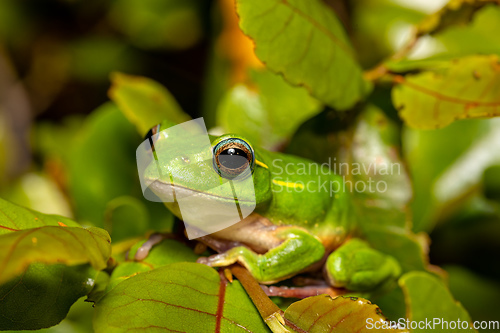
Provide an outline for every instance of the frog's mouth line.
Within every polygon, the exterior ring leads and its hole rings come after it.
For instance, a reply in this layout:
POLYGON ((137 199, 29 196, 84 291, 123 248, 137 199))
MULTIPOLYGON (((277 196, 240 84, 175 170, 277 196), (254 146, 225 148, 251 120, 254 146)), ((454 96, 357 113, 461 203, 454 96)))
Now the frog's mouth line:
POLYGON ((168 202, 172 202, 177 201, 177 198, 181 197, 191 196, 195 196, 211 200, 218 199, 224 201, 228 203, 233 203, 237 202, 241 204, 255 205, 254 201, 236 199, 232 197, 226 197, 199 191, 195 190, 185 187, 164 182, 160 180, 156 179, 145 179, 146 186, 151 189, 154 193, 162 199, 168 202))

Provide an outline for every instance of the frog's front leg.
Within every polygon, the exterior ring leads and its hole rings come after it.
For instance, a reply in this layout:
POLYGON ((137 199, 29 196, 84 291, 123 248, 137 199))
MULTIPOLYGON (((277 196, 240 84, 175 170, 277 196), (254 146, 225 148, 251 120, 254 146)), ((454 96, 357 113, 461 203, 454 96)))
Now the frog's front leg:
MULTIPOLYGON (((271 240, 275 240, 277 246, 271 248, 262 254, 258 254, 249 248, 244 246, 235 247, 223 253, 214 255, 207 258, 200 258, 198 262, 214 267, 225 266, 238 262, 244 265, 256 279, 261 283, 267 284, 282 280, 294 275, 322 259, 325 251, 321 241, 301 228, 287 226, 273 227, 262 230, 260 237, 271 240)), ((240 227, 239 231, 247 234, 253 230, 240 227)))
POLYGON ((352 291, 362 291, 373 290, 385 282, 396 279, 401 273, 401 269, 397 261, 392 257, 373 249, 365 242, 359 239, 354 239, 349 240, 329 255, 325 266, 326 274, 331 285, 338 288, 345 288, 352 291))

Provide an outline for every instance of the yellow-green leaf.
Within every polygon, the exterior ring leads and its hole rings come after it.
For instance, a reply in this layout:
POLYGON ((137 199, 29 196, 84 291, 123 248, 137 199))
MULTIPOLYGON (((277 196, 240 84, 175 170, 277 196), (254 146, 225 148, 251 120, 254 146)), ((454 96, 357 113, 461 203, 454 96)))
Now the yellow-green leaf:
POLYGON ((121 73, 113 73, 111 77, 112 85, 108 93, 110 98, 115 102, 131 123, 135 125, 141 135, 146 134, 148 130, 165 119, 178 123, 190 120, 189 116, 183 112, 181 108, 168 90, 156 81, 144 77, 128 75, 121 73))
POLYGON ((288 325, 295 331, 312 333, 319 332, 342 332, 346 333, 355 332, 371 332, 376 331, 407 332, 404 330, 391 329, 389 324, 377 306, 364 299, 355 297, 345 297, 341 296, 333 298, 327 295, 313 296, 294 303, 285 311, 285 318, 288 325))
POLYGON ((32 263, 38 262, 48 264, 63 263, 67 265, 75 265, 89 263, 97 270, 104 269, 111 252, 110 241, 109 235, 102 229, 92 227, 88 229, 77 227, 46 226, 37 228, 8 233, 0 236, 0 284, 4 283, 22 273, 32 263))
POLYGON ((456 120, 470 118, 494 117, 500 115, 500 58, 496 55, 489 56, 471 56, 448 62, 447 66, 413 75, 397 76, 393 79, 397 83, 392 92, 393 104, 400 111, 400 115, 410 127, 421 129, 432 129, 444 127, 456 120))
POLYGON ((148 330, 175 332, 269 332, 258 312, 238 281, 228 282, 222 281, 218 273, 212 268, 203 265, 191 263, 176 263, 134 276, 120 283, 95 304, 94 329, 98 332, 114 332, 148 330))
POLYGON ((323 102, 337 109, 346 109, 352 106, 370 91, 370 85, 363 79, 361 69, 356 60, 353 50, 341 24, 332 10, 319 0, 236 0, 241 29, 256 42, 256 55, 273 71, 282 74, 289 83, 306 87, 311 94, 323 102))
POLYGON ((9 233, 21 230, 46 226, 58 226, 63 225, 71 227, 79 227, 79 224, 67 218, 61 216, 44 214, 33 210, 18 206, 10 202, 0 198, 0 235, 9 233))

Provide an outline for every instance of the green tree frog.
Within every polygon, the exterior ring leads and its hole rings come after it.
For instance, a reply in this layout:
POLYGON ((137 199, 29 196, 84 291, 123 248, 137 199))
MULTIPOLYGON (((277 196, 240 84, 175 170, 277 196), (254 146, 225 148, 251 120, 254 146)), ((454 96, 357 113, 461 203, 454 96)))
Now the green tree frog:
MULTIPOLYGON (((158 135, 153 147, 156 158, 145 170, 144 176, 151 190, 160 197, 176 191, 205 197, 208 202, 221 203, 234 201, 230 194, 219 190, 218 184, 229 174, 238 174, 238 166, 230 163, 233 155, 246 158, 250 166, 254 186, 256 207, 250 215, 232 226, 198 239, 219 253, 208 257, 201 257, 198 262, 215 267, 227 266, 237 262, 245 266, 259 283, 271 284, 291 277, 299 273, 324 268, 325 277, 331 286, 356 291, 372 290, 386 282, 397 278, 401 272, 400 266, 395 259, 372 248, 364 241, 355 237, 356 225, 349 193, 342 191, 343 178, 331 172, 329 168, 295 156, 260 149, 244 138, 232 133, 218 137, 210 136, 211 149, 200 149, 195 145, 182 147, 182 151, 162 153, 165 149, 176 149, 164 143, 169 139, 158 135), (158 178, 157 168, 163 177, 158 178)), ((165 203, 168 209, 182 219, 178 204, 173 200, 165 203)), ((149 132, 148 137, 170 126, 166 121, 149 132)))

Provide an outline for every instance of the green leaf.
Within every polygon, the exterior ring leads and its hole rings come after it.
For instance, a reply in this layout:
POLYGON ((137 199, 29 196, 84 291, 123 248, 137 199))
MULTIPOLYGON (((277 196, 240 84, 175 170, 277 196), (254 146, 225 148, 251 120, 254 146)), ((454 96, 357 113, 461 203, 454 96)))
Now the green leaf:
POLYGON ((467 121, 457 122, 437 131, 429 131, 404 128, 402 141, 404 154, 414 183, 415 195, 412 205, 414 228, 416 232, 423 231, 430 232, 438 221, 460 209, 464 204, 464 200, 468 200, 478 187, 483 170, 493 164, 496 160, 500 160, 500 156, 494 146, 500 142, 496 138, 500 133, 500 124, 499 119, 483 120, 476 119, 467 121), (446 188, 445 184, 453 187, 453 191, 446 188), (473 156, 486 156, 480 159, 473 156))
POLYGON ((108 93, 110 98, 114 101, 130 122, 135 125, 139 133, 143 136, 154 126, 166 119, 177 123, 181 123, 190 120, 190 117, 184 113, 174 98, 165 87, 153 80, 144 77, 127 75, 122 73, 113 73, 111 77, 112 85, 108 93))
POLYGON ((143 240, 131 248, 128 255, 127 261, 121 263, 113 270, 107 290, 109 291, 121 282, 140 273, 149 271, 167 265, 180 262, 195 262, 198 257, 191 248, 174 239, 166 239, 152 248, 145 259, 140 261, 134 261, 134 256, 136 251, 144 242, 143 240))
POLYGON ((89 222, 93 225, 106 228, 114 241, 142 235, 148 230, 164 230, 171 226, 174 217, 164 206, 144 200, 142 194, 137 170, 136 157, 136 150, 142 139, 137 133, 134 127, 113 103, 107 103, 97 109, 87 118, 77 134, 65 159, 65 163, 71 197, 74 203, 76 217, 79 221, 89 222))
POLYGON ((270 1, 262 0, 236 0, 237 9, 240 19, 240 28, 255 41, 256 47, 255 51, 257 55, 272 71, 282 74, 287 81, 294 85, 304 86, 314 96, 323 102, 337 109, 348 109, 365 96, 371 89, 370 85, 363 80, 361 68, 356 61, 354 53, 341 24, 331 9, 318 0, 311 0, 306 2, 297 0, 274 0, 270 1))
POLYGON ((64 217, 56 215, 51 215, 43 214, 39 212, 18 206, 10 202, 0 198, 0 235, 6 234, 26 229, 42 227, 43 226, 59 226, 62 224, 69 227, 81 227, 78 223, 64 217))
POLYGON ((416 75, 396 76, 393 80, 398 84, 393 88, 392 97, 395 107, 400 111, 400 115, 409 126, 420 129, 431 129, 444 127, 456 120, 468 118, 491 117, 500 115, 500 99, 497 92, 500 88, 500 61, 497 55, 489 56, 471 56, 449 62, 444 68, 424 72, 416 75))
POLYGON ((408 332, 404 330, 390 329, 390 325, 377 306, 364 299, 355 297, 346 297, 340 296, 335 298, 325 295, 310 297, 294 303, 285 311, 285 320, 288 320, 287 325, 296 331, 313 333, 318 332, 372 332, 376 327, 382 329, 374 331, 408 332))
POLYGON ((62 264, 50 265, 34 263, 21 275, 0 286, 0 330, 33 330, 53 326, 65 318, 72 304, 91 290, 96 272, 90 265, 68 266, 62 264))
POLYGON ((150 50, 167 48, 183 50, 193 46, 202 38, 204 32, 201 17, 201 10, 202 6, 200 2, 195 0, 117 0, 112 3, 110 16, 111 22, 115 28, 119 30, 128 37, 133 44, 141 48, 150 50))
POLYGON ((358 116, 344 116, 345 114, 332 111, 322 113, 304 124, 297 132, 288 148, 288 152, 311 159, 318 163, 328 163, 334 173, 343 175, 345 182, 344 190, 352 194, 355 209, 352 213, 358 224, 357 232, 375 248, 396 258, 400 263, 404 271, 417 270, 424 270, 428 262, 424 237, 414 234, 411 229, 411 220, 408 215, 408 205, 412 197, 412 186, 403 161, 397 152, 399 141, 398 130, 394 123, 389 120, 380 109, 373 105, 368 105, 356 111, 358 116))
POLYGON ((217 124, 223 127, 226 133, 237 133, 248 139, 256 146, 267 148, 273 148, 289 139, 294 132, 302 122, 316 114, 321 110, 321 104, 309 95, 306 90, 300 87, 292 87, 281 77, 266 71, 251 71, 252 81, 245 84, 239 84, 232 88, 221 101, 217 111, 217 124))
POLYGON ((111 253, 110 240, 109 236, 106 231, 93 227, 86 229, 78 227, 63 227, 47 226, 43 227, 23 230, 6 234, 0 236, 0 270, 2 274, 0 277, 0 284, 8 281, 14 277, 22 273, 31 263, 38 262, 49 264, 63 263, 67 265, 76 265, 85 263, 89 263, 97 270, 101 270, 106 267, 106 263, 111 253))
POLYGON ((37 329, 54 325, 63 319, 71 306, 77 299, 87 294, 92 288, 97 270, 105 268, 111 252, 109 235, 104 230, 96 228, 83 229, 75 222, 59 216, 42 214, 10 203, 0 199, 0 313, 0 329, 37 329))
POLYGON ((194 332, 268 332, 267 326, 237 280, 230 283, 221 280, 219 274, 213 269, 203 265, 191 263, 177 263, 152 270, 132 277, 120 283, 108 293, 95 305, 94 328, 98 332, 119 332, 127 330, 151 329, 171 331, 194 332))
MULTIPOLYGON (((470 328, 460 330, 466 332, 476 332, 471 326, 471 320, 468 314, 461 304, 455 301, 448 289, 442 281, 436 277, 428 273, 422 272, 409 272, 399 279, 399 285, 403 290, 407 307, 407 319, 418 322, 422 321, 425 322, 436 318, 449 322, 466 321, 470 326, 470 328)), ((423 329, 412 329, 412 332, 429 332, 425 328, 423 329)), ((445 332, 455 330, 445 329, 441 326, 435 326, 445 332)))

